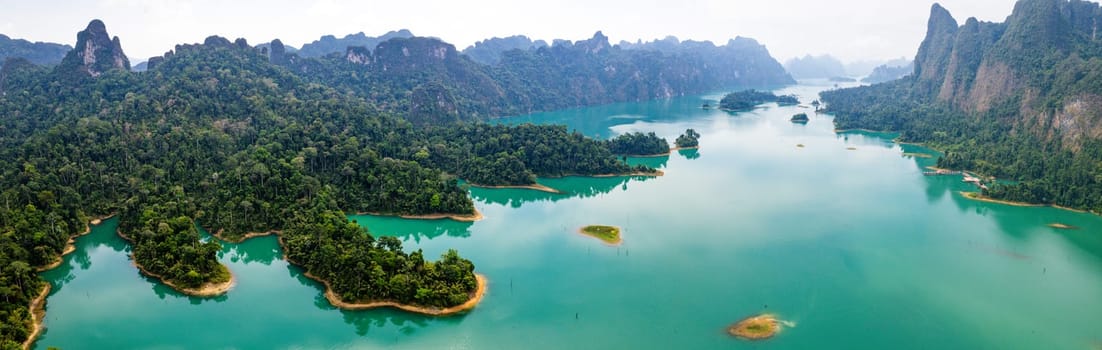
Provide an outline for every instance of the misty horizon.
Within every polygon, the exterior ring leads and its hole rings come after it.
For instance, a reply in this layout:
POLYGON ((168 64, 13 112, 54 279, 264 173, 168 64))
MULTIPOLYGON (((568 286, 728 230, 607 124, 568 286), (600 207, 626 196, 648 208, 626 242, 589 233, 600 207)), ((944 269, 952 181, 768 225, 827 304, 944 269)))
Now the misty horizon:
MULTIPOLYGON (((573 41, 590 39, 597 31, 609 37, 610 44, 645 42, 675 37, 682 41, 709 41, 719 46, 736 37, 752 38, 766 47, 780 63, 801 57, 829 55, 847 63, 913 58, 925 31, 931 2, 882 3, 864 0, 825 4, 802 0, 792 0, 769 4, 742 1, 730 3, 699 1, 675 8, 657 4, 604 4, 597 6, 573 1, 553 8, 507 4, 463 4, 465 11, 443 11, 439 8, 459 5, 427 2, 414 4, 357 4, 338 1, 314 1, 307 5, 243 3, 204 6, 204 0, 152 4, 126 0, 105 0, 90 4, 51 6, 52 1, 30 4, 12 4, 0 17, 0 33, 15 39, 73 45, 76 33, 93 19, 103 19, 112 35, 119 37, 124 51, 137 63, 171 50, 175 45, 197 43, 212 35, 233 39, 244 38, 254 46, 279 39, 286 45, 299 48, 328 34, 338 38, 361 32, 370 37, 406 28, 418 36, 439 38, 461 50, 486 39, 521 35, 550 43, 557 39, 573 41), (61 26, 41 26, 32 19, 51 17, 61 26), (564 23, 557 18, 571 18, 564 23)), ((980 1, 940 1, 957 19, 976 17, 982 21, 1002 22, 1013 7, 1013 0, 988 0, 980 1)))

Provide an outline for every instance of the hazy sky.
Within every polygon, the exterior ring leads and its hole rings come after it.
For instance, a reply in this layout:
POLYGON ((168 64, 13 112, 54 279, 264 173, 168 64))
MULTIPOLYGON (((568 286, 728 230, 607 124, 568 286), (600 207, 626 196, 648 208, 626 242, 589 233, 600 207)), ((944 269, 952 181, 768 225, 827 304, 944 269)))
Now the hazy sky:
MULTIPOLYGON (((489 37, 523 34, 536 39, 585 39, 601 29, 612 41, 661 38, 672 34, 682 39, 711 40, 720 44, 737 35, 757 39, 780 61, 806 54, 831 54, 845 61, 912 57, 925 33, 931 0, 665 0, 563 0, 538 3, 512 0, 444 1, 414 0, 326 0, 304 1, 282 0, 174 0, 0 0, 0 32, 11 37, 73 45, 77 34, 93 18, 103 19, 110 34, 119 36, 125 51, 134 64, 173 48, 174 44, 200 42, 207 36, 216 34, 231 39, 244 37, 253 45, 276 38, 297 48, 326 34, 344 35, 361 31, 373 36, 395 29, 408 28, 417 35, 439 37, 462 49, 476 41, 489 37)), ((1010 14, 1015 0, 940 0, 961 23, 968 17, 1000 22, 1010 14)))

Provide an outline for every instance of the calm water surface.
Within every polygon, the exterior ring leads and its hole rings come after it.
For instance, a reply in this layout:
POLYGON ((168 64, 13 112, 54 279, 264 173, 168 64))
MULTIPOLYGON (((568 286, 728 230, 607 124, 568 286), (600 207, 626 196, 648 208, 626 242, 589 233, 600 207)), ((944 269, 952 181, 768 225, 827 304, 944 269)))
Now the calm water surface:
MULTIPOLYGON (((48 299, 45 333, 35 348, 90 349, 335 349, 386 348, 522 349, 765 348, 931 349, 1022 348, 1089 349, 1102 346, 1102 218, 1049 208, 1024 208, 969 201, 956 192, 971 189, 956 176, 926 177, 920 172, 934 161, 902 154, 931 151, 890 142, 891 135, 834 133, 830 117, 799 108, 770 105, 744 114, 700 109, 721 96, 711 95, 559 111, 507 119, 506 123, 564 123, 587 135, 605 138, 632 131, 653 131, 671 141, 688 127, 701 132, 702 149, 631 161, 661 167, 667 175, 659 178, 585 178, 541 179, 540 183, 569 192, 561 195, 526 190, 470 189, 476 205, 487 217, 481 222, 418 221, 366 216, 351 217, 378 235, 401 236, 407 249, 422 249, 430 257, 455 247, 491 280, 483 304, 467 315, 445 318, 424 317, 392 310, 340 311, 326 303, 320 287, 285 262, 273 236, 225 246, 220 258, 238 278, 236 288, 215 300, 186 297, 138 273, 128 258, 130 248, 113 233, 116 221, 107 221, 77 241, 77 251, 60 267, 41 275, 55 286, 48 299), (724 327, 742 318, 767 311, 793 324, 772 340, 750 343, 726 336, 724 327), (624 245, 613 247, 574 232, 587 223, 623 226, 624 245), (787 120, 798 111, 812 115, 808 125, 792 124, 787 120), (1051 222, 1078 226, 1079 230, 1059 230, 1047 227, 1051 222)), ((778 91, 799 94, 806 104, 825 86, 803 85, 778 91)))

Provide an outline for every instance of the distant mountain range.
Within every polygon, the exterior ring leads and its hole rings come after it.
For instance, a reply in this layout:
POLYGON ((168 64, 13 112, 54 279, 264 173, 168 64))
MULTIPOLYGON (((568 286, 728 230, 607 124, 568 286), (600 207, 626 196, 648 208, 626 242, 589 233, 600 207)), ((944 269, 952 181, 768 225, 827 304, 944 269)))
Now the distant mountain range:
MULTIPOLYGON (((417 37, 405 29, 373 37, 360 33, 338 37, 327 35, 297 50, 277 40, 252 47, 242 39, 234 41, 215 36, 206 39, 202 45, 234 47, 251 50, 268 57, 272 63, 290 68, 305 79, 358 92, 384 107, 407 115, 410 119, 437 122, 452 120, 476 120, 507 115, 622 101, 637 101, 740 88, 781 86, 795 82, 761 44, 752 39, 737 37, 720 46, 707 41, 681 41, 674 37, 648 42, 611 44, 600 31, 590 39, 577 41, 557 39, 550 45, 521 36, 482 40, 459 53, 452 45, 435 38, 417 37), (439 108, 431 108, 423 99, 435 99, 439 108)), ((46 59, 44 54, 6 47, 0 54, 38 59, 30 63, 60 64, 59 73, 71 74, 78 71, 95 77, 110 69, 142 71, 154 70, 178 51, 195 45, 177 45, 176 50, 150 58, 132 67, 116 38, 108 38, 102 32, 103 23, 96 20, 82 33, 75 50, 61 45, 14 41, 20 48, 30 45, 42 52, 66 50, 46 59)))
POLYGON ((10 58, 22 58, 32 63, 42 65, 52 65, 60 63, 62 59, 68 52, 72 50, 71 46, 52 43, 36 42, 32 42, 20 39, 12 39, 0 33, 0 63, 10 58))
POLYGON ((538 40, 534 41, 523 35, 516 35, 503 38, 492 38, 477 42, 462 51, 466 55, 476 62, 488 65, 493 65, 498 63, 505 52, 512 50, 530 50, 549 46, 544 40, 538 40))
MULTIPOLYGON (((403 29, 396 31, 391 31, 377 37, 366 36, 363 32, 347 35, 342 38, 337 38, 332 35, 326 35, 315 41, 304 45, 301 49, 296 51, 299 56, 308 58, 325 56, 325 55, 337 53, 343 54, 348 47, 361 47, 374 48, 380 43, 395 38, 409 38, 415 36, 408 30, 403 29)), ((288 50, 287 53, 295 53, 295 50, 288 50)))
POLYGON ((874 84, 882 83, 900 79, 913 73, 914 71, 914 62, 909 60, 905 60, 902 62, 894 61, 891 63, 885 64, 878 66, 861 81, 864 82, 874 84))
POLYGON ((763 46, 751 39, 737 38, 720 47, 708 42, 677 42, 667 48, 645 46, 613 46, 599 31, 591 39, 578 41, 556 40, 552 46, 520 36, 482 41, 465 50, 472 55, 460 54, 454 46, 435 38, 415 37, 393 37, 373 47, 350 46, 341 54, 330 53, 319 57, 306 57, 273 49, 268 54, 272 62, 284 66, 317 83, 346 89, 372 98, 378 105, 407 115, 408 119, 422 124, 458 120, 474 120, 546 110, 615 102, 647 100, 733 88, 780 86, 794 82, 763 46))
POLYGON ((786 70, 796 79, 822 79, 848 76, 844 64, 839 60, 829 55, 815 56, 807 55, 801 58, 794 58, 786 61, 784 65, 786 70))

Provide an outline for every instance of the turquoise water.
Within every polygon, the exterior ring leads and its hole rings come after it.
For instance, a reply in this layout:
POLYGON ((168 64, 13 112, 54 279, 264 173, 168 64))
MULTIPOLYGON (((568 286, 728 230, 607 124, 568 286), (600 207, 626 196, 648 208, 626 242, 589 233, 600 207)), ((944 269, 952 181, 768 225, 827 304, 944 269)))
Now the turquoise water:
MULTIPOLYGON (((407 249, 422 249, 430 257, 455 247, 490 279, 489 291, 479 307, 462 317, 432 318, 386 309, 350 312, 334 309, 324 299, 321 287, 284 262, 274 237, 256 238, 241 244, 226 244, 220 259, 237 275, 237 286, 226 295, 212 300, 187 297, 138 274, 128 258, 129 247, 113 234, 115 221, 108 221, 77 241, 77 251, 60 267, 41 275, 56 286, 47 301, 46 331, 35 348, 92 349, 253 349, 466 348, 477 349, 774 348, 921 349, 1026 348, 1089 349, 1102 345, 1102 218, 1055 209, 1016 207, 965 200, 956 192, 972 189, 957 176, 927 177, 920 172, 934 160, 901 155, 905 152, 931 152, 915 146, 893 144, 889 135, 862 133, 834 134, 830 117, 797 107, 768 106, 744 114, 700 109, 701 104, 719 99, 713 95, 568 110, 507 119, 506 123, 565 123, 589 136, 606 137, 630 131, 653 131, 671 140, 689 127, 700 131, 702 148, 662 157, 630 160, 663 168, 667 176, 656 178, 583 178, 539 179, 542 184, 566 191, 565 195, 513 189, 470 189, 477 207, 487 218, 475 223, 352 216, 375 234, 401 236, 407 249), (793 323, 773 339, 751 343, 725 335, 725 327, 741 318, 767 311, 793 323), (624 243, 616 248, 574 232, 588 223, 622 226, 624 243), (812 115, 808 125, 792 124, 787 120, 798 111, 812 115), (1057 230, 1046 226, 1057 222, 1078 226, 1079 230, 1057 230)), ((808 103, 823 86, 803 85, 778 91, 798 94, 808 103)))

